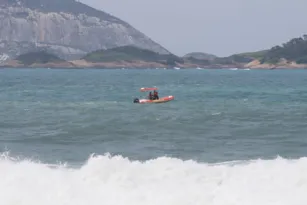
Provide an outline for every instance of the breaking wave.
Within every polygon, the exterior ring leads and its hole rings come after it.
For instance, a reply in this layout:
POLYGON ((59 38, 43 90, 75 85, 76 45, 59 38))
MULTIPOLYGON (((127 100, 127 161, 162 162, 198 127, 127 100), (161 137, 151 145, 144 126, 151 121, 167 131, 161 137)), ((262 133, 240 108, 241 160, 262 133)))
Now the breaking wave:
POLYGON ((273 160, 265 160, 243 161, 213 164, 200 163, 192 160, 186 161, 174 158, 163 157, 146 161, 132 161, 121 156, 112 156, 108 155, 90 156, 86 162, 78 167, 70 167, 64 164, 51 166, 50 165, 27 159, 18 159, 11 157, 7 154, 3 154, 0 158, 0 194, 1 204, 32 205, 103 205, 226 205, 298 205, 307 204, 306 192, 307 188, 307 158, 302 158, 295 160, 284 159, 279 157, 273 160))

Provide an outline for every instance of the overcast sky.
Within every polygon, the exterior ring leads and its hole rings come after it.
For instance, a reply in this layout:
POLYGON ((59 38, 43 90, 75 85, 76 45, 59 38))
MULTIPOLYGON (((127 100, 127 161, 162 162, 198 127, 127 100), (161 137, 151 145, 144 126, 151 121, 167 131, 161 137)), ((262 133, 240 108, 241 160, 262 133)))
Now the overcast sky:
POLYGON ((188 0, 91 0, 81 0, 82 2, 120 18, 133 26, 176 55, 183 55, 187 53, 197 51, 211 53, 220 56, 227 56, 235 53, 265 49, 284 42, 307 33, 307 0, 188 0))

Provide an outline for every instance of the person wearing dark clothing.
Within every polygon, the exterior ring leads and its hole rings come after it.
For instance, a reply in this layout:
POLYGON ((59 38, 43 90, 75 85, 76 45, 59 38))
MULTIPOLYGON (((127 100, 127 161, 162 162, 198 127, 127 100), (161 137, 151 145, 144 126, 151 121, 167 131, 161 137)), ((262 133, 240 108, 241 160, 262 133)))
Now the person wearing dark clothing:
POLYGON ((158 92, 156 91, 154 91, 153 98, 154 100, 158 100, 159 99, 158 92))
POLYGON ((149 98, 149 100, 153 100, 153 97, 152 92, 149 92, 148 100, 149 98))

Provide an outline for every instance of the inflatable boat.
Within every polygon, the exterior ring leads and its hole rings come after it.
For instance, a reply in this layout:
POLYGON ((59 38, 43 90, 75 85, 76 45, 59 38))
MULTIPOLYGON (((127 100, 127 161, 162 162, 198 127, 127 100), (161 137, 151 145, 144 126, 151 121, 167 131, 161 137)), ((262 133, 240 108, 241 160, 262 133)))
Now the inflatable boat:
POLYGON ((149 103, 165 103, 170 101, 174 99, 174 96, 166 96, 155 100, 145 99, 140 99, 136 98, 134 99, 134 103, 138 103, 142 104, 149 103))
MULTIPOLYGON (((170 95, 170 96, 159 97, 159 99, 155 99, 153 100, 144 98, 142 99, 136 98, 134 99, 134 103, 146 104, 149 103, 164 103, 174 100, 174 96, 170 95)), ((153 88, 141 88, 140 90, 141 92, 154 91, 159 89, 155 87, 153 88)))

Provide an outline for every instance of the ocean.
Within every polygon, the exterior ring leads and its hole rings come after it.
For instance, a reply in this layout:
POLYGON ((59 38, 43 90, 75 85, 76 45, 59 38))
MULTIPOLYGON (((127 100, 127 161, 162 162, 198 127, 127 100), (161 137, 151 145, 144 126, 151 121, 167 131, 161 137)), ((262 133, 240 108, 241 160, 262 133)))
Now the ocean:
POLYGON ((1 69, 0 82, 0 178, 0 202, 4 205, 167 205, 307 205, 307 74, 306 70, 206 70, 188 69, 184 70, 126 69, 119 70, 105 69, 1 69), (171 95, 176 96, 173 101, 161 104, 135 104, 132 99, 146 96, 139 88, 158 86, 160 97, 171 95))

